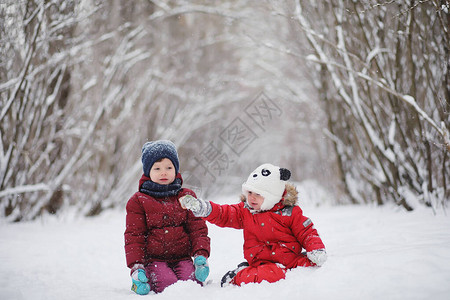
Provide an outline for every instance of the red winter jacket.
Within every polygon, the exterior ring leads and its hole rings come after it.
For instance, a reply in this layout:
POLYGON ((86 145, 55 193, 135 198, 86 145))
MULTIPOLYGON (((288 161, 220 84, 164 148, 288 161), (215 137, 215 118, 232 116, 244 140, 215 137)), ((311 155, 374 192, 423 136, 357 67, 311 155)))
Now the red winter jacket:
MULTIPOLYGON (((183 209, 179 203, 178 198, 188 194, 195 197, 195 193, 191 190, 182 188, 177 196, 173 196, 160 198, 155 198, 140 192, 136 192, 129 200, 126 207, 127 214, 126 218, 125 245, 126 259, 128 267, 132 268, 137 263, 146 265, 153 260, 170 262, 188 259, 197 254, 209 257, 210 247, 210 240, 208 236, 208 230, 204 220, 196 217, 188 210, 183 209)), ((139 187, 146 181, 150 179, 144 175, 140 178, 139 187)), ((179 173, 176 177, 182 179, 179 173)))
POLYGON ((304 261, 304 256, 300 255, 303 247, 307 252, 318 249, 324 249, 325 247, 310 219, 304 216, 300 207, 296 206, 297 198, 297 192, 292 185, 287 184, 284 198, 269 211, 252 214, 246 206, 244 202, 232 205, 219 205, 211 202, 212 208, 211 214, 204 219, 221 227, 230 227, 238 229, 243 229, 244 241, 243 249, 245 258, 251 266, 257 266, 268 262, 279 263, 288 268, 298 267, 297 261, 304 261))

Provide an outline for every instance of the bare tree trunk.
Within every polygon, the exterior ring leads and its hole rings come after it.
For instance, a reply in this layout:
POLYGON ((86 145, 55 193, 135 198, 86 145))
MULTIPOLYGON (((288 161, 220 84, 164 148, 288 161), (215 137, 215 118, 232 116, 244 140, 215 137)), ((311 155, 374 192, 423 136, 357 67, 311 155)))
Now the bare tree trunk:
MULTIPOLYGON (((434 172, 444 163, 445 168, 450 169, 446 159, 448 148, 448 126, 450 118, 438 101, 447 97, 448 90, 439 87, 432 82, 444 82, 448 76, 447 30, 441 30, 440 24, 448 25, 448 19, 442 19, 443 11, 432 3, 423 3, 412 0, 407 4, 386 3, 382 5, 372 2, 364 4, 353 1, 330 2, 327 10, 321 4, 297 0, 296 18, 315 54, 312 60, 325 66, 329 80, 323 80, 323 71, 316 74, 322 84, 319 88, 329 90, 336 95, 335 104, 348 112, 332 123, 336 127, 332 130, 334 142, 350 149, 349 163, 342 165, 347 178, 356 178, 357 184, 343 181, 353 187, 348 189, 355 199, 371 199, 379 204, 392 201, 410 211, 415 207, 414 199, 425 205, 434 207, 447 205, 446 188, 437 182, 446 183, 448 174, 434 172), (443 151, 431 152, 431 145, 435 145, 443 151), (334 32, 326 28, 335 28, 334 32), (441 65, 447 66, 442 70, 441 65)), ((345 159, 342 151, 337 151, 338 156, 345 159)))

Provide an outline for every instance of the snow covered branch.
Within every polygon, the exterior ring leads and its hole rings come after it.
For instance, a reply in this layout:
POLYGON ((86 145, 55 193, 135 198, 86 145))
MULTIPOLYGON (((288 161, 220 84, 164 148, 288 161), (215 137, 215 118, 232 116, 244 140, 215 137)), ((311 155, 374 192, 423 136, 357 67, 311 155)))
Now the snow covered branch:
POLYGON ((427 9, 432 3, 420 2, 412 6, 398 5, 397 10, 390 6, 367 3, 366 7, 353 1, 353 6, 343 3, 318 4, 310 5, 304 2, 296 1, 295 17, 313 50, 313 54, 307 55, 308 60, 322 66, 327 72, 317 73, 318 77, 326 77, 316 82, 326 82, 329 77, 333 88, 318 84, 318 89, 325 89, 325 105, 333 107, 328 116, 334 127, 329 130, 337 144, 352 148, 353 153, 339 152, 342 172, 347 174, 347 179, 364 177, 371 189, 352 187, 348 189, 354 198, 371 198, 374 190, 378 204, 393 199, 407 209, 412 209, 405 195, 411 191, 418 194, 425 204, 433 207, 444 204, 449 195, 448 183, 449 169, 447 156, 450 150, 448 105, 445 94, 438 84, 426 84, 442 81, 445 88, 445 73, 449 66, 445 64, 445 43, 438 43, 449 39, 440 31, 439 23, 430 20, 442 19, 439 12, 427 9), (433 48, 420 44, 417 40, 430 40, 437 39, 433 48), (430 52, 435 52, 436 61, 428 60, 430 52), (433 155, 430 147, 436 147, 440 153, 433 155), (328 20, 322 17, 323 11, 328 11, 328 20), (408 47, 400 47, 406 39, 408 47), (309 10, 308 15, 304 13, 304 6, 309 10), (433 171, 443 166, 442 172, 433 171), (421 13, 422 19, 414 19, 421 13), (334 27, 334 32, 326 30, 334 27), (442 63, 447 67, 442 70, 442 63), (396 32, 390 29, 397 28, 396 32))

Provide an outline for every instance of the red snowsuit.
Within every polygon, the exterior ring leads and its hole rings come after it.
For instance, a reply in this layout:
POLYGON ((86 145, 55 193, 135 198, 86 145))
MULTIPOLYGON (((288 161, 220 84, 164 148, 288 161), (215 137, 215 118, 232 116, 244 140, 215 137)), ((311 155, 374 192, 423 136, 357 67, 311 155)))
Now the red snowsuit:
POLYGON ((294 268, 300 266, 311 266, 315 265, 301 252, 303 248, 308 251, 325 248, 311 220, 303 215, 301 208, 295 205, 297 201, 297 192, 292 185, 287 184, 283 198, 269 211, 253 213, 246 207, 245 202, 233 205, 219 205, 211 202, 212 211, 206 220, 221 227, 229 227, 239 229, 243 229, 244 241, 243 249, 245 258, 250 266, 237 273, 232 282, 237 285, 244 283, 268 281, 274 282, 284 278, 286 269, 294 268))
MULTIPOLYGON (((188 194, 195 197, 195 192, 184 188, 175 196, 159 198, 155 198, 140 192, 136 192, 129 200, 126 207, 127 213, 126 219, 125 244, 126 259, 128 267, 132 268, 135 263, 140 264, 147 265, 152 261, 157 261, 174 262, 189 259, 195 255, 202 255, 209 258, 210 246, 210 240, 207 235, 208 231, 205 221, 200 218, 195 217, 190 211, 183 209, 179 203, 178 198, 188 194)), ((143 175, 140 180, 139 187, 146 181, 151 179, 143 175)), ((176 178, 182 178, 179 173, 176 178)))

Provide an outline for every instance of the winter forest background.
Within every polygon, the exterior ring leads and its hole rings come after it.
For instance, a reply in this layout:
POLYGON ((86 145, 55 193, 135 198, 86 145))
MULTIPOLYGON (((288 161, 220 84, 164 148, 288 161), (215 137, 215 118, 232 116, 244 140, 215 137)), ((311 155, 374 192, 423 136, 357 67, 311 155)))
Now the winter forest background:
POLYGON ((8 221, 30 220, 48 213, 55 215, 74 208, 79 215, 94 216, 109 208, 123 206, 136 188, 141 173, 140 150, 146 140, 169 139, 177 144, 185 183, 203 197, 221 193, 239 193, 240 185, 251 171, 262 163, 269 162, 291 169, 294 181, 320 185, 329 191, 334 198, 318 199, 334 204, 395 203, 409 211, 420 205, 435 210, 448 208, 450 197, 450 105, 449 44, 450 2, 441 0, 419 1, 269 1, 232 0, 213 3, 209 1, 41 0, 0 0, 0 216, 8 221))

